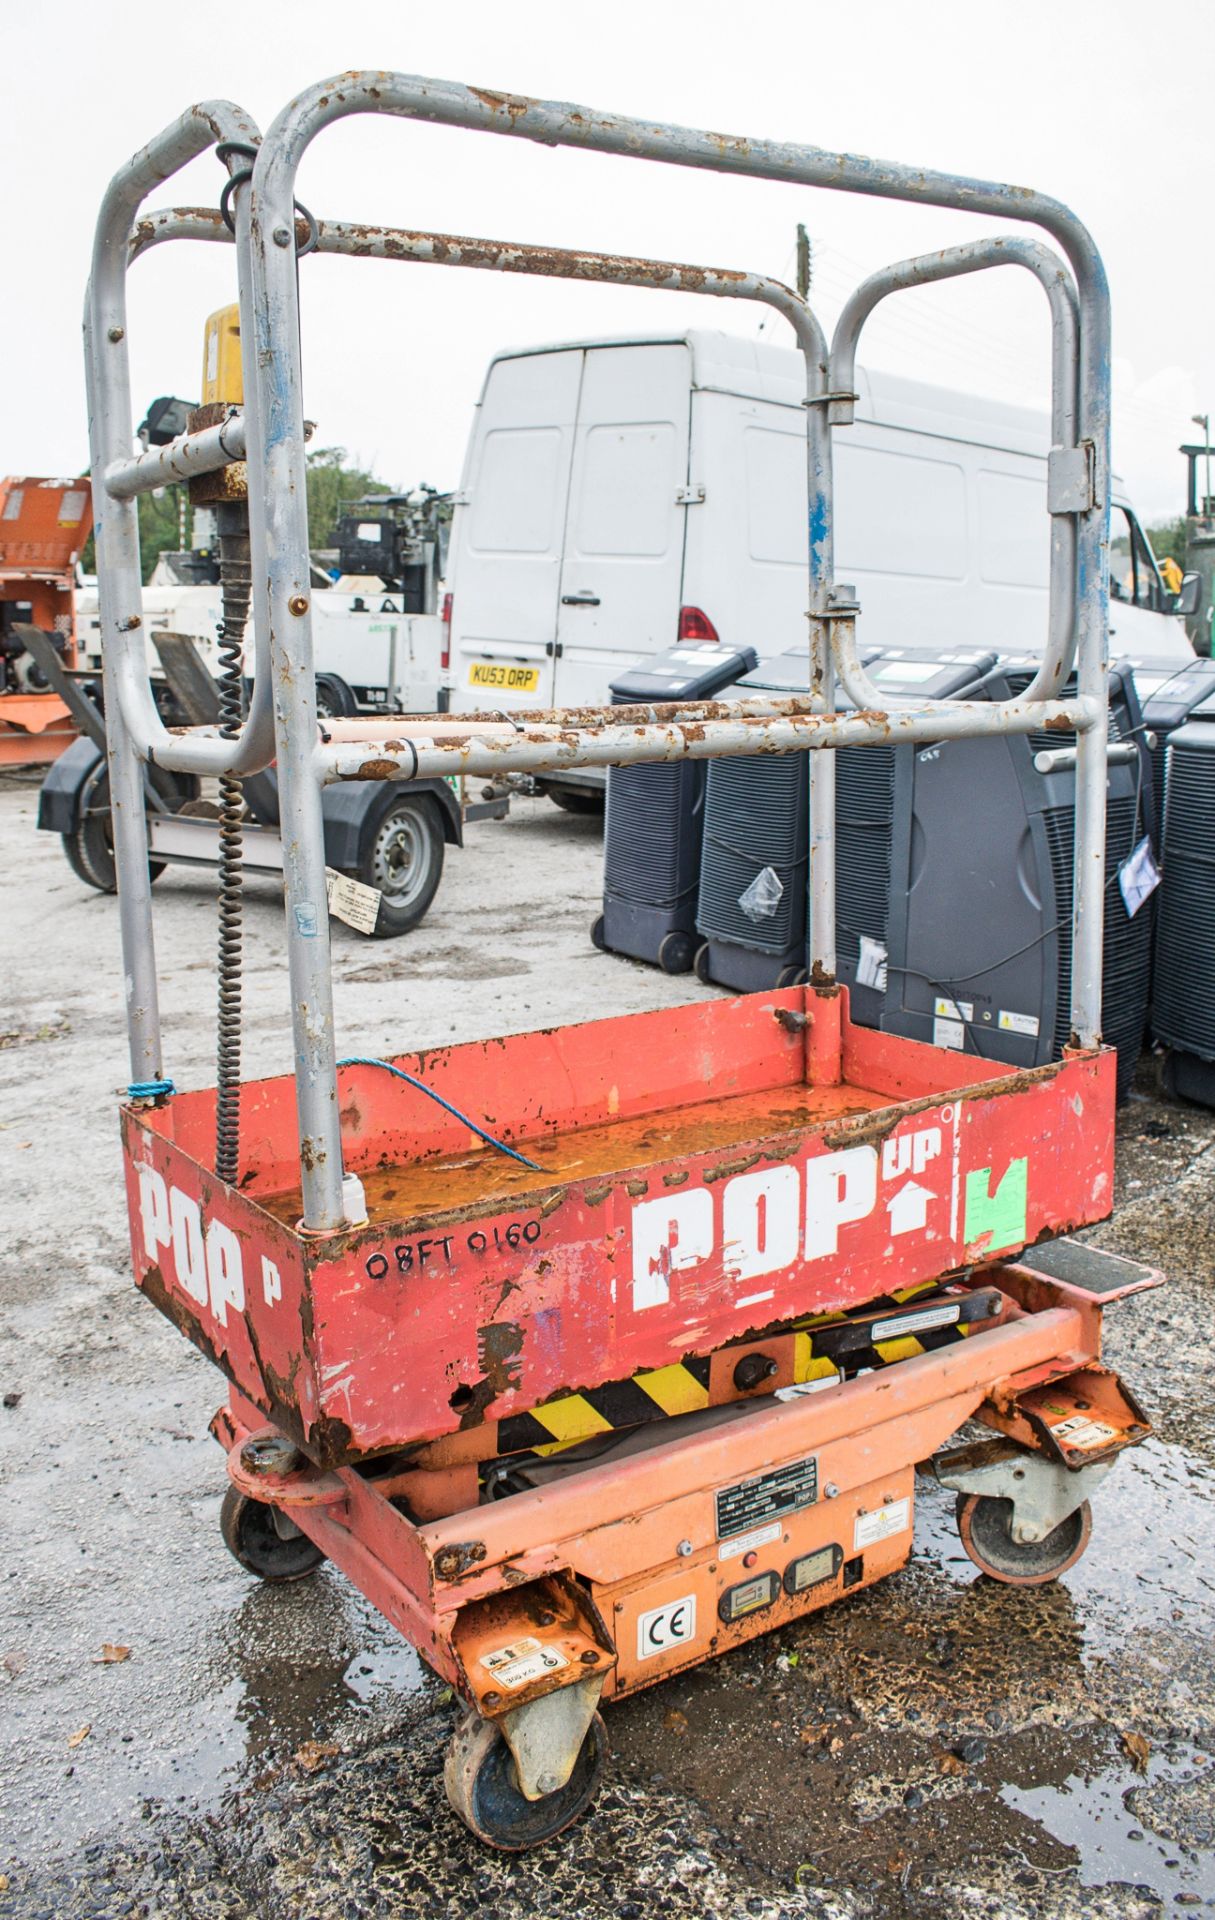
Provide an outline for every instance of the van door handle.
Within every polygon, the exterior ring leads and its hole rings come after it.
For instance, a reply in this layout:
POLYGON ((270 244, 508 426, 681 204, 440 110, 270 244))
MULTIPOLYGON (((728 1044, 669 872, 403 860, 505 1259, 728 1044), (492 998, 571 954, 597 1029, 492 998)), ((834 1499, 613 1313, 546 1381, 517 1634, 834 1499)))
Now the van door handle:
POLYGON ((597 606, 601 604, 600 597, 588 590, 583 590, 573 594, 562 596, 562 604, 568 606, 597 606))

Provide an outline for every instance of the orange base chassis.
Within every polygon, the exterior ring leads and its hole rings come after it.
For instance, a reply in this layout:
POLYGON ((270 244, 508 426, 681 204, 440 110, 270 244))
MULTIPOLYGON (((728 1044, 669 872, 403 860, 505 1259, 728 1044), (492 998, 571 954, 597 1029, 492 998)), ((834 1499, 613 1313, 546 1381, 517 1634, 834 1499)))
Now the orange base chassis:
POLYGON ((1052 1425, 1100 1407, 1106 1454, 1145 1436, 1147 1425, 1099 1362, 1100 1309, 1089 1294, 1014 1265, 1024 1247, 1105 1217, 1112 1202, 1114 1060, 1102 1050, 1026 1072, 853 1027, 843 991, 787 989, 400 1057, 398 1064, 523 1151, 524 1163, 504 1158, 418 1092, 363 1064, 339 1075, 344 1164, 365 1182, 368 1224, 318 1239, 301 1232, 293 1083, 282 1078, 242 1089, 243 1164, 233 1188, 213 1176, 214 1094, 196 1093, 123 1111, 136 1283, 228 1375, 231 1399, 214 1423, 238 1489, 283 1511, 463 1695, 491 1719, 585 1675, 603 1676, 605 1698, 636 1690, 897 1570, 911 1549, 915 1470, 973 1415, 1064 1467, 1092 1464, 1052 1438, 1052 1425), (606 1458, 495 1500, 480 1498, 479 1462, 511 1449, 506 1422, 602 1384, 707 1365, 712 1413, 673 1422, 606 1458), (782 1359, 793 1322, 855 1311, 885 1295, 959 1284, 997 1290, 1002 1307, 957 1340, 821 1392, 772 1397, 795 1382, 782 1359), (267 1430, 289 1440, 303 1464, 272 1480, 241 1459, 244 1442, 267 1430), (748 1349, 774 1357, 760 1392, 722 1387, 748 1349))
POLYGON ((301 1469, 277 1481, 245 1469, 241 1449, 249 1437, 274 1431, 236 1389, 213 1426, 227 1448, 229 1477, 241 1492, 281 1508, 445 1679, 487 1718, 525 1703, 553 1686, 549 1675, 506 1693, 483 1655, 524 1641, 559 1650, 564 1679, 605 1671, 604 1700, 632 1693, 883 1578, 906 1564, 912 1545, 915 1472, 972 1416, 1068 1466, 1091 1465, 1096 1456, 1051 1443, 1051 1428, 1090 1408, 1117 1432, 1100 1457, 1145 1439, 1150 1430, 1137 1406, 1098 1362, 1102 1306, 1089 1294, 1011 1264, 977 1272, 974 1285, 1002 1295, 1002 1310, 955 1345, 911 1358, 822 1392, 766 1403, 740 1418, 487 1504, 476 1504, 476 1466, 445 1465, 442 1443, 417 1457, 406 1472, 372 1479, 354 1469, 301 1469), (724 1539, 719 1534, 719 1495, 810 1462, 816 1497, 797 1510, 724 1539), (405 1486, 414 1497, 421 1479, 433 1483, 426 1505, 451 1508, 415 1525, 391 1501, 405 1486), (672 1616, 684 1638, 664 1645, 672 1616), (812 1583, 798 1587, 799 1563, 812 1583))

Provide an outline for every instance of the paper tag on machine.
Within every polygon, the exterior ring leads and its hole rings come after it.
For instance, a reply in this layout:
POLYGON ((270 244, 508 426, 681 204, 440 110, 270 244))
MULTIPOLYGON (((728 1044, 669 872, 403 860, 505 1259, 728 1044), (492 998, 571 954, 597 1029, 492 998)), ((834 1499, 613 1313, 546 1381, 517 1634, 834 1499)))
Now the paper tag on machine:
POLYGON ((367 935, 375 934, 382 894, 379 889, 368 886, 334 869, 326 867, 327 905, 331 914, 356 930, 367 935))

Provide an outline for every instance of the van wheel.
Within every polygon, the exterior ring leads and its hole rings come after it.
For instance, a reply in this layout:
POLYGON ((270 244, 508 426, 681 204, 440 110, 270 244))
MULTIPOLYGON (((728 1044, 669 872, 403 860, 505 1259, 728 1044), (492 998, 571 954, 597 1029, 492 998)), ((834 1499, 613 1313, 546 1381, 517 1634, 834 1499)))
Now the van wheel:
POLYGON ((605 794, 576 788, 552 786, 546 783, 543 791, 560 809, 577 815, 590 816, 603 815, 605 808, 605 794))
POLYGON ((429 908, 441 880, 444 858, 444 836, 437 806, 428 795, 395 799, 379 824, 356 876, 365 884, 379 889, 381 897, 374 938, 390 938, 404 934, 420 923, 429 908))

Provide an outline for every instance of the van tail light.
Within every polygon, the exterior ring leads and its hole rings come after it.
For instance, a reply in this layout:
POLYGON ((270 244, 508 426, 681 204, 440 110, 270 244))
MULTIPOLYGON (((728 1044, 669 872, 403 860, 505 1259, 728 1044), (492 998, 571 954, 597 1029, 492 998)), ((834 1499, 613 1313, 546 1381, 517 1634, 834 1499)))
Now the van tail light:
POLYGON ((695 606, 684 606, 680 608, 677 637, 678 642, 688 641, 718 643, 719 635, 711 620, 701 609, 695 606))
POLYGON ((450 639, 452 616, 453 594, 449 591, 444 594, 441 609, 441 618, 444 629, 443 642, 440 657, 440 668, 446 670, 450 665, 450 639))

